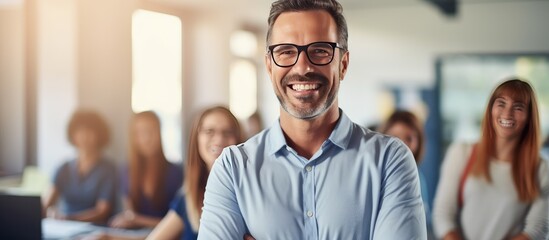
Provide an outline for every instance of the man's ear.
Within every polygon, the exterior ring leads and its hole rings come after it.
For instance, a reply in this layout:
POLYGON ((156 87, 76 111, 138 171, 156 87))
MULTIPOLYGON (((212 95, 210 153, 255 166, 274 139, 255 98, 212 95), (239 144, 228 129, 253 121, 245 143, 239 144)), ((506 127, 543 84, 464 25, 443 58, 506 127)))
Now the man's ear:
POLYGON ((271 76, 272 70, 272 61, 271 57, 269 53, 266 53, 264 59, 266 69, 269 76, 271 76))
POLYGON ((346 51, 343 55, 340 61, 340 80, 341 82, 344 78, 346 74, 349 63, 349 51, 346 51))

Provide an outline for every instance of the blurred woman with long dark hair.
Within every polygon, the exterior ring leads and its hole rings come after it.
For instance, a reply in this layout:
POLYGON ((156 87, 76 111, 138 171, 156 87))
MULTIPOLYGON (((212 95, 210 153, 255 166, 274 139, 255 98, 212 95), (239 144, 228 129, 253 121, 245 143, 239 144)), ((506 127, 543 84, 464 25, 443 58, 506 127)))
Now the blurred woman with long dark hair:
POLYGON ((113 218, 110 225, 113 227, 126 228, 155 227, 166 214, 168 212, 170 202, 180 187, 182 180, 182 172, 181 167, 169 162, 164 155, 161 140, 161 130, 160 121, 157 115, 151 111, 146 111, 134 115, 130 125, 129 148, 129 165, 122 172, 121 182, 122 186, 124 211, 113 218))

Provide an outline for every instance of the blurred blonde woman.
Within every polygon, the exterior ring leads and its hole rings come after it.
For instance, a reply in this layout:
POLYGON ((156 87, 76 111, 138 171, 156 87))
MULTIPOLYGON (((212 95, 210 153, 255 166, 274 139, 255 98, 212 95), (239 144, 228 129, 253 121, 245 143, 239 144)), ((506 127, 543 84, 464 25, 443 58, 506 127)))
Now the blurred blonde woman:
POLYGON ((186 161, 184 191, 174 199, 172 203, 171 209, 167 215, 147 238, 156 240, 169 239, 180 239, 185 240, 196 239, 202 208, 206 184, 209 175, 210 169, 225 147, 239 143, 241 140, 241 130, 238 121, 230 111, 224 107, 214 107, 206 110, 195 120, 190 137, 187 160, 186 161))
POLYGON ((495 88, 488 102, 482 124, 480 141, 474 145, 456 144, 450 147, 444 160, 433 211, 433 222, 436 234, 443 239, 473 239, 477 240, 500 239, 548 239, 549 219, 549 170, 546 162, 540 159, 540 128, 538 108, 534 92, 530 84, 517 78, 503 82, 495 88))
POLYGON ((181 186, 182 178, 182 172, 181 167, 172 163, 168 162, 163 152, 161 137, 161 130, 160 121, 157 115, 151 111, 147 111, 135 114, 131 121, 130 127, 129 150, 129 165, 122 169, 121 183, 122 187, 124 211, 116 215, 111 221, 110 226, 120 228, 140 228, 144 227, 151 228, 155 227, 166 214, 168 212, 170 202, 181 186))

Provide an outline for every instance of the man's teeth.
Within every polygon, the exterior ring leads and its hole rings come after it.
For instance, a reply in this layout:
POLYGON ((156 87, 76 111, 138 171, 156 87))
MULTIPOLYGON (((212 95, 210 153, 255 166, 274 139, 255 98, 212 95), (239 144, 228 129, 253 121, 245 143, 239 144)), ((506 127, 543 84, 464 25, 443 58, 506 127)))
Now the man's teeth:
POLYGON ((290 87, 294 90, 297 91, 314 90, 318 89, 319 88, 319 84, 294 84, 290 87))
POLYGON ((506 127, 510 127, 514 126, 515 122, 512 120, 499 119, 498 121, 501 126, 506 127))

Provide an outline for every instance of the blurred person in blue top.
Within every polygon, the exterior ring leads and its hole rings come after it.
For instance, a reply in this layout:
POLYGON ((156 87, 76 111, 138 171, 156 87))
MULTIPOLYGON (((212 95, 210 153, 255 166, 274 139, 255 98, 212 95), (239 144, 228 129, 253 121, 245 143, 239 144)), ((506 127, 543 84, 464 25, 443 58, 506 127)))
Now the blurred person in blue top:
POLYGON ((241 129, 238 121, 232 113, 225 107, 218 106, 212 108, 206 109, 194 122, 189 141, 189 145, 185 171, 186 171, 183 192, 177 195, 172 202, 170 211, 147 238, 152 240, 175 239, 189 240, 196 239, 199 226, 199 221, 202 210, 202 206, 207 179, 211 168, 214 162, 219 156, 223 148, 239 143, 241 138, 241 129))
POLYGON ((103 157, 103 149, 109 142, 109 129, 105 121, 96 111, 81 109, 74 112, 69 122, 67 134, 68 140, 77 150, 77 157, 62 164, 56 171, 53 178, 53 185, 43 198, 43 206, 47 216, 62 219, 102 223, 106 222, 111 213, 114 204, 116 173, 114 165, 103 157), (59 199, 60 201, 59 208, 56 207, 59 199))
POLYGON ((181 186, 183 176, 181 167, 168 161, 163 152, 161 137, 161 127, 159 118, 153 111, 146 111, 135 114, 131 121, 130 127, 129 144, 129 164, 122 169, 121 178, 123 205, 124 210, 111 219, 110 226, 120 228, 152 228, 156 226, 169 210, 169 203, 181 186))
MULTIPOLYGON (((417 165, 419 166, 423 158, 424 151, 425 137, 423 128, 423 124, 414 113, 404 110, 398 110, 393 112, 380 128, 379 131, 388 135, 395 136, 404 142, 412 152, 417 165)), ((428 203, 429 195, 426 183, 426 180, 424 176, 418 168, 419 178, 420 176, 421 191, 427 222, 428 228, 430 224, 430 207, 428 203)))
POLYGON ((275 124, 240 145, 227 147, 213 165, 206 188, 203 211, 200 222, 199 239, 241 239, 246 233, 257 239, 426 239, 426 224, 417 169, 413 155, 403 142, 396 138, 370 131, 351 121, 338 106, 338 93, 339 87, 347 72, 349 57, 347 42, 347 28, 340 4, 334 0, 279 0, 272 4, 268 24, 265 64, 275 93, 280 103, 280 118, 275 124))

